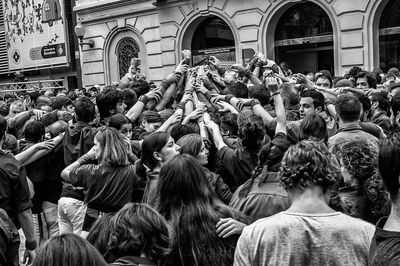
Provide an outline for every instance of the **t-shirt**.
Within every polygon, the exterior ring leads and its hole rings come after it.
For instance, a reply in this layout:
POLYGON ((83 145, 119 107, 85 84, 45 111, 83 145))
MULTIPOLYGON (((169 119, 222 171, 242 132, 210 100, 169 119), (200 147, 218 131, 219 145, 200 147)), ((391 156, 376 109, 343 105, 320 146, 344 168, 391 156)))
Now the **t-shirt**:
POLYGON ((134 188, 138 186, 136 177, 134 174, 134 166, 130 164, 125 166, 111 167, 113 166, 102 165, 86 164, 76 169, 70 173, 71 184, 74 186, 83 187, 87 190, 84 202, 88 203, 88 207, 103 212, 116 212, 127 203, 132 202, 134 188))
POLYGON ((387 217, 382 217, 378 222, 376 226, 376 230, 372 240, 369 255, 369 261, 370 265, 379 266, 389 266, 400 265, 400 232, 388 231, 384 230, 383 228, 387 220, 387 217))
POLYGON ((350 265, 367 265, 369 248, 374 229, 373 225, 359 219, 351 217, 342 213, 338 212, 319 214, 302 214, 285 211, 272 216, 261 219, 249 226, 245 227, 240 237, 236 248, 234 266, 245 265, 286 265, 335 265, 339 266, 350 265))

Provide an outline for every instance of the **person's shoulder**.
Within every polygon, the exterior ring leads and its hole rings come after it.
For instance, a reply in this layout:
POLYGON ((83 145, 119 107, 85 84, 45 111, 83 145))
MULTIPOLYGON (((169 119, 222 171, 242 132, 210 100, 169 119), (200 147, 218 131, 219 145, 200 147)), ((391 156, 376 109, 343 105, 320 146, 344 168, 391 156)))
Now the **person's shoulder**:
POLYGON ((272 231, 277 227, 282 227, 286 226, 284 221, 286 221, 291 218, 284 214, 286 213, 284 212, 280 212, 271 216, 259 219, 253 223, 248 226, 245 227, 243 232, 251 233, 255 233, 265 231, 272 231))
POLYGON ((371 235, 375 232, 375 227, 374 225, 359 218, 357 218, 341 213, 337 216, 338 221, 340 221, 340 223, 338 223, 338 225, 355 231, 358 230, 366 232, 371 235))
POLYGON ((10 177, 18 177, 20 173, 22 165, 11 153, 12 152, 8 152, 1 150, 0 151, 0 168, 4 170, 10 177))

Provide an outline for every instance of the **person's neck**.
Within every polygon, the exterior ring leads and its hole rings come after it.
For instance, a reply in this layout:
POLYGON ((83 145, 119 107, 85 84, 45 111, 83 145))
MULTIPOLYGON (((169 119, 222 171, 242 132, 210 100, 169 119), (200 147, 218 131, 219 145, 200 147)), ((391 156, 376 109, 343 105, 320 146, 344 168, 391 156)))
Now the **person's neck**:
POLYGON ((341 119, 339 119, 339 128, 342 128, 350 124, 354 124, 358 122, 359 121, 345 122, 341 119))
POLYGON ((391 231, 400 232, 400 200, 396 200, 392 202, 390 215, 389 216, 383 228, 384 230, 391 231))
POLYGON ((296 189, 292 191, 288 191, 289 197, 292 201, 291 205, 287 211, 292 212, 310 214, 327 213, 331 213, 336 212, 329 207, 327 202, 330 197, 330 192, 324 193, 323 192, 322 188, 317 186, 313 186, 302 190, 296 189))

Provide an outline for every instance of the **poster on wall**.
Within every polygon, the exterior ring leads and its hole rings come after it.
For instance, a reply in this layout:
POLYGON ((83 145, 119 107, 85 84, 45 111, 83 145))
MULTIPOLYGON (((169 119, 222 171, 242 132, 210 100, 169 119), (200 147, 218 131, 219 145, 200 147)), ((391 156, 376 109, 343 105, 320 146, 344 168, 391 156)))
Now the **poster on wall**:
POLYGON ((65 38, 65 11, 64 0, 2 0, 4 13, 4 22, 6 38, 9 66, 9 70, 32 69, 48 67, 60 65, 67 65, 67 50, 65 38))
POLYGON ((235 47, 219 47, 217 48, 212 48, 196 50, 192 50, 193 64, 194 65, 196 65, 201 64, 211 56, 214 56, 218 58, 223 66, 228 66, 234 64, 236 61, 236 56, 235 47))

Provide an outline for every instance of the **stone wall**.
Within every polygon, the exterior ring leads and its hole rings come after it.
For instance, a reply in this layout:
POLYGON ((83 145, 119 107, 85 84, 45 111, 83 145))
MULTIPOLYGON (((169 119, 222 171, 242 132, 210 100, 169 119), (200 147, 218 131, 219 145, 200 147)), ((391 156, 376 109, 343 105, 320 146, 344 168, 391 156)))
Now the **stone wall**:
MULTIPOLYGON (((75 8, 78 16, 82 18, 84 25, 88 28, 84 39, 92 39, 97 43, 92 50, 85 46, 81 55, 83 74, 83 83, 87 86, 95 84, 108 84, 117 78, 111 74, 116 63, 110 56, 113 38, 118 38, 118 34, 129 32, 142 46, 145 54, 141 56, 146 63, 143 67, 146 74, 154 81, 158 82, 168 75, 173 70, 179 59, 180 52, 187 42, 187 31, 191 30, 196 21, 206 16, 213 15, 220 17, 231 27, 236 43, 236 61, 241 62, 242 50, 249 48, 262 51, 267 54, 269 58, 274 58, 273 39, 276 22, 284 11, 297 2, 284 0, 205 0, 166 1, 154 4, 154 0, 148 1, 105 0, 80 0, 75 8)), ((319 5, 330 17, 333 28, 334 41, 335 72, 339 75, 344 74, 351 66, 356 65, 369 70, 379 65, 377 51, 379 14, 388 0, 308 0, 319 5)))

